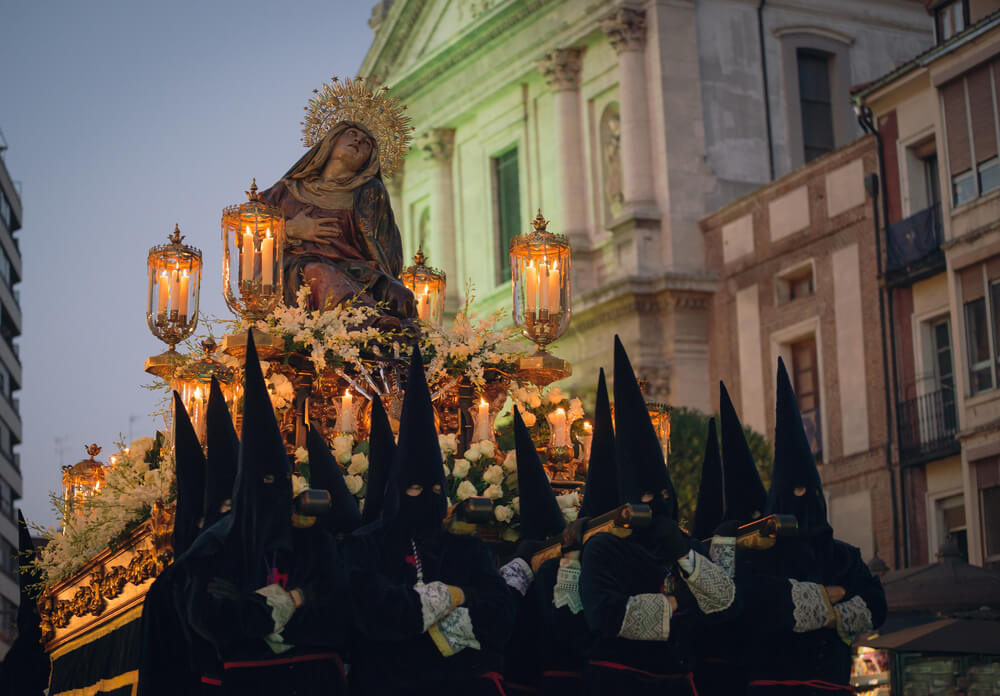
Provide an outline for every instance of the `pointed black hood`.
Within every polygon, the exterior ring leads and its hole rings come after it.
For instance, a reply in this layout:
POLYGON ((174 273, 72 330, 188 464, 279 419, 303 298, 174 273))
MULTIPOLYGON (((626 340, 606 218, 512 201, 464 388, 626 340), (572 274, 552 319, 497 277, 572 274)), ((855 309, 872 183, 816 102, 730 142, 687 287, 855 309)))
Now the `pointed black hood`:
POLYGON ((266 557, 277 551, 291 549, 291 520, 292 506, 291 469, 284 442, 275 417, 251 332, 248 331, 242 429, 239 451, 238 468, 233 497, 232 524, 227 547, 237 558, 235 572, 240 573, 238 580, 244 587, 257 588, 263 584, 266 557))
POLYGON ((768 512, 773 513, 794 514, 798 521, 799 537, 814 538, 832 535, 832 530, 827 520, 827 510, 820 477, 804 427, 797 401, 784 362, 779 357, 777 381, 775 443, 775 458, 768 500, 768 512), (794 491, 798 488, 805 489, 805 493, 798 497, 794 491))
POLYGON ((715 422, 714 418, 709 420, 696 507, 692 532, 696 539, 706 539, 712 536, 716 528, 724 520, 723 473, 715 422))
POLYGON ((618 474, 615 462, 615 436, 604 369, 601 368, 598 382, 592 440, 585 487, 579 515, 583 517, 595 517, 615 509, 620 503, 618 474))
POLYGON ((22 696, 43 696, 49 680, 50 661, 41 644, 40 615, 32 591, 32 586, 39 585, 44 579, 37 569, 26 569, 35 559, 34 546, 23 516, 18 510, 19 551, 19 564, 21 568, 19 579, 20 596, 17 617, 18 636, 0 666, 0 693, 22 696))
POLYGON ((525 425, 518 409, 514 407, 514 430, 516 453, 518 488, 518 493, 520 500, 520 534, 522 539, 531 540, 542 540, 560 533, 565 527, 565 521, 548 478, 539 458, 530 433, 525 425))
POLYGON ((323 438, 315 428, 310 426, 307 437, 307 444, 309 459, 310 487, 329 491, 331 498, 331 511, 324 517, 320 518, 319 523, 332 533, 344 533, 351 532, 361 524, 361 517, 355 498, 348 489, 339 465, 323 438))
POLYGON ((666 466, 660 444, 649 416, 647 407, 628 357, 620 339, 616 335, 614 347, 615 449, 623 502, 640 503, 643 493, 655 493, 651 506, 655 514, 667 515, 676 521, 678 514, 676 493, 666 466), (666 491, 665 497, 658 496, 661 491, 666 491))
POLYGON ((418 347, 414 347, 403 402, 398 441, 392 471, 392 477, 387 487, 385 517, 388 525, 396 532, 416 538, 428 538, 442 533, 441 524, 447 509, 445 490, 446 483, 430 395, 424 373, 424 364, 418 347), (412 485, 420 485, 423 489, 419 496, 408 496, 405 491, 412 485))
POLYGON ((224 515, 222 507, 231 508, 239 448, 239 439, 218 381, 212 376, 209 399, 206 411, 207 424, 206 429, 207 460, 204 505, 204 528, 208 528, 224 515))
POLYGON ((376 395, 372 400, 371 415, 371 425, 369 439, 369 463, 366 495, 362 517, 363 524, 369 524, 380 518, 384 505, 386 484, 389 481, 391 466, 395 456, 396 444, 390 423, 380 398, 376 395))
POLYGON ((173 544, 175 557, 179 558, 190 546, 201 530, 203 518, 203 504, 206 476, 206 464, 201 445, 179 394, 174 390, 174 429, 175 463, 177 494, 174 522, 173 544))
POLYGON ((720 381, 720 409, 722 432, 722 444, 725 493, 725 506, 727 519, 745 523, 750 522, 762 516, 767 504, 767 494, 745 436, 744 430, 724 384, 720 381))

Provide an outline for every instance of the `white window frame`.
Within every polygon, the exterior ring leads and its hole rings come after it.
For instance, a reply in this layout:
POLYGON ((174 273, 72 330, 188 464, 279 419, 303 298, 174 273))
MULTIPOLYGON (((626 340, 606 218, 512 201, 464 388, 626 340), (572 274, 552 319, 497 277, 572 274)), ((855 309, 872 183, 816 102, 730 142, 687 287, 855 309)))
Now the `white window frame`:
POLYGON ((967 540, 971 541, 969 534, 969 507, 965 497, 965 491, 962 486, 926 493, 927 544, 928 548, 928 558, 930 563, 935 562, 936 556, 943 541, 943 511, 938 504, 948 499, 961 496, 966 516, 966 526, 967 540))

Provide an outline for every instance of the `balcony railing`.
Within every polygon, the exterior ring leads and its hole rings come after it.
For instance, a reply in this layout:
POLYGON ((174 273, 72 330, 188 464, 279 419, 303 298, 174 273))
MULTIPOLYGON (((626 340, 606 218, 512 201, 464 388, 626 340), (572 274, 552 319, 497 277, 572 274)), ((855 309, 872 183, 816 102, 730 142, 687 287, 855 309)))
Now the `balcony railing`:
POLYGON ((900 433, 900 457, 903 465, 950 455, 959 451, 959 444, 956 438, 958 426, 954 391, 950 388, 942 388, 899 403, 900 433))
POLYGON ((886 231, 886 275, 890 285, 907 284, 944 270, 945 266, 944 257, 941 247, 943 240, 943 231, 940 204, 935 204, 905 219, 889 225, 886 231))

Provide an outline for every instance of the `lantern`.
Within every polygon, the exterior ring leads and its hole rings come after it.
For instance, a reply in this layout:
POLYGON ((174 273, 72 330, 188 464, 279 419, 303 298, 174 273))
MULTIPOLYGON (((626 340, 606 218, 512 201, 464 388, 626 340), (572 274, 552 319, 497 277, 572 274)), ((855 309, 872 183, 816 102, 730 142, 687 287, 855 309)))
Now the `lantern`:
POLYGON ((178 392, 190 418, 193 427, 204 447, 207 431, 206 415, 212 376, 218 381, 229 408, 233 412, 240 388, 235 371, 219 362, 212 357, 217 347, 215 341, 210 337, 201 343, 205 357, 185 364, 176 371, 172 387, 178 392))
POLYGON ((84 447, 90 457, 71 466, 67 465, 63 467, 63 489, 66 514, 85 512, 85 505, 86 501, 96 495, 104 484, 105 478, 105 466, 100 462, 95 460, 95 456, 103 449, 95 443, 84 447))
POLYGON ((165 353, 148 359, 145 367, 148 372, 161 376, 169 376, 180 360, 174 345, 192 334, 197 325, 202 263, 201 250, 182 243, 184 238, 176 224, 168 244, 156 246, 150 249, 147 261, 148 280, 147 289, 147 324, 155 336, 169 345, 169 350, 165 353))
POLYGON ((521 329, 522 333, 539 347, 535 354, 522 359, 520 369, 521 377, 539 386, 543 386, 571 375, 570 364, 548 353, 547 346, 562 335, 568 327, 571 315, 570 275, 571 263, 569 242, 565 236, 551 233, 547 229, 548 222, 539 211, 532 223, 533 232, 515 237, 511 240, 510 257, 512 271, 513 317, 514 324, 521 329))
POLYGON ((546 416, 550 429, 550 435, 545 452, 545 457, 550 468, 551 478, 572 478, 573 472, 567 469, 574 456, 574 452, 570 436, 570 426, 565 409, 560 407, 555 409, 546 416))
POLYGON ((403 270, 399 278, 406 287, 412 291, 416 301, 418 318, 422 320, 436 325, 440 325, 442 318, 446 284, 446 274, 442 271, 426 266, 426 258, 422 251, 419 247, 412 265, 403 270))
POLYGON ((222 217, 223 257, 223 284, 226 303, 235 314, 251 321, 262 319, 276 306, 283 296, 283 268, 284 218, 278 209, 259 200, 254 179, 247 194, 248 202, 224 208, 222 217))

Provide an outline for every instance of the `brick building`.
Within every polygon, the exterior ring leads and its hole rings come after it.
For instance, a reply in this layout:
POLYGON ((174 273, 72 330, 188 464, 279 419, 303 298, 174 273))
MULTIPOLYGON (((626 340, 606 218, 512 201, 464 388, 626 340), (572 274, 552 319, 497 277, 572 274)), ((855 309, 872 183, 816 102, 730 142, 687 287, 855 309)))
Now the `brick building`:
POLYGON ((708 266, 719 271, 719 285, 711 306, 710 379, 725 381, 745 424, 765 434, 774 431, 774 389, 778 356, 784 359, 792 377, 828 497, 830 516, 838 537, 857 545, 867 560, 880 550, 885 558, 898 543, 893 522, 894 482, 886 439, 886 397, 879 314, 874 199, 868 192, 879 167, 876 138, 868 135, 715 212, 701 221, 708 266))

